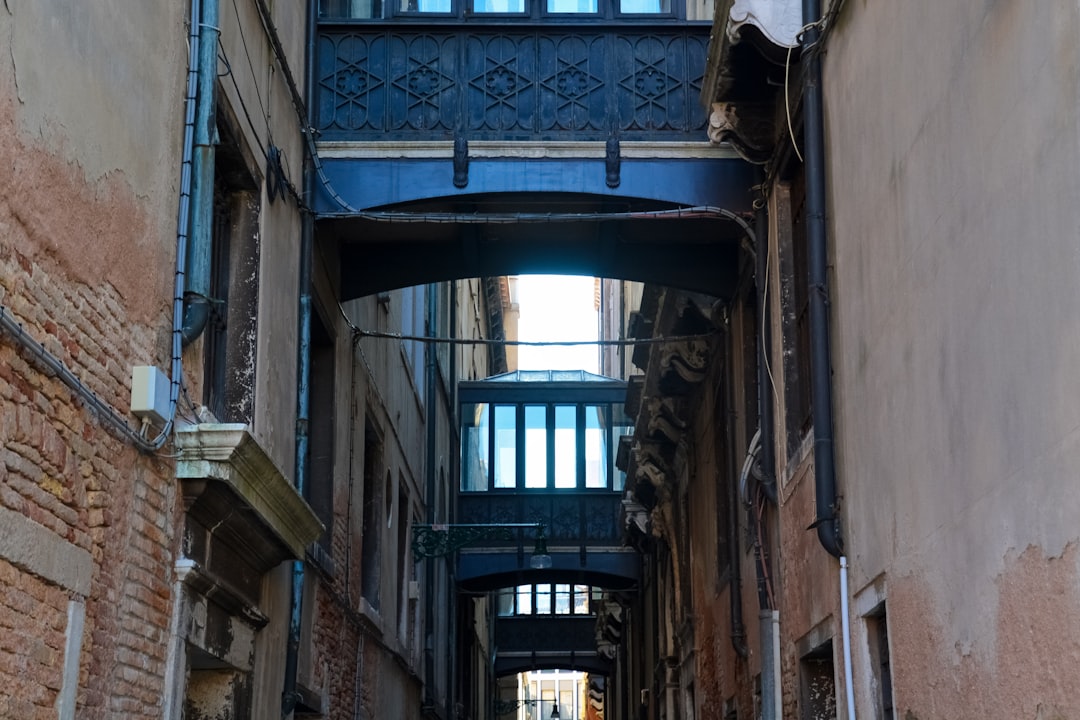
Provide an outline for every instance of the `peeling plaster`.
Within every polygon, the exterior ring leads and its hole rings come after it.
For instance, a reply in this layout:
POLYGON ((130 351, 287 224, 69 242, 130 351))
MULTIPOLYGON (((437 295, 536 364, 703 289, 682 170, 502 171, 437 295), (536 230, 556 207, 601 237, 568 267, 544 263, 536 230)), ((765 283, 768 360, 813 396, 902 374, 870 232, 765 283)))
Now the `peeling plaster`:
POLYGON ((1040 547, 1030 546, 1021 553, 1009 552, 1004 569, 993 581, 997 596, 985 599, 992 612, 979 618, 983 632, 956 638, 957 628, 948 620, 952 615, 970 612, 971 597, 958 607, 948 608, 932 602, 936 595, 923 575, 891 579, 889 603, 896 708, 907 718, 958 717, 1003 717, 1051 720, 1060 717, 1080 717, 1080 676, 1074 671, 1080 664, 1080 577, 1078 544, 1072 543, 1060 555, 1046 556, 1040 547))

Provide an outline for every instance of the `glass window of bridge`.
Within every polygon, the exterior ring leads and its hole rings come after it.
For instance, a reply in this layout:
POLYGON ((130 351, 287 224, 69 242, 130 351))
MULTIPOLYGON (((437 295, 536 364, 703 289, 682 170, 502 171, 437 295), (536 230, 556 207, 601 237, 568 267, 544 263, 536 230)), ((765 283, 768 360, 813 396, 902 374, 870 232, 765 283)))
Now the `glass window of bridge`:
POLYGON ((497 14, 522 14, 526 12, 527 8, 525 0, 472 0, 472 4, 471 9, 473 13, 482 14, 486 13, 497 14))
POLYGON ((625 472, 616 467, 616 459, 621 437, 632 435, 633 431, 632 419, 626 413, 622 403, 611 405, 611 417, 612 437, 607 461, 612 472, 612 489, 616 491, 622 491, 625 485, 625 472))
POLYGON ((556 488, 577 488, 578 465, 577 460, 577 405, 557 405, 554 409, 555 418, 554 441, 554 458, 555 472, 554 483, 556 488))
POLYGON ((487 404, 480 403, 462 405, 462 426, 461 449, 462 455, 461 486, 463 491, 482 491, 488 489, 488 477, 489 421, 487 404))
POLYGON ((622 490, 625 484, 625 474, 615 466, 620 438, 633 432, 631 422, 620 403, 576 404, 507 404, 463 403, 461 414, 461 490, 468 492, 498 490, 622 490))
POLYGON ((525 487, 530 488, 546 488, 548 483, 548 460, 547 406, 543 405, 525 405, 524 410, 525 442, 525 487))
POLYGON ((605 416, 610 416, 609 406, 600 406, 593 405, 585 407, 584 449, 585 459, 585 488, 600 489, 607 487, 607 459, 610 455, 609 445, 610 441, 607 436, 606 427, 610 425, 610 420, 605 416))
POLYGON ((597 0, 547 0, 547 12, 554 14, 589 14, 598 12, 598 5, 597 0))
POLYGON ((671 7, 670 0, 618 0, 618 5, 620 13, 625 14, 667 14, 671 12, 671 7))
POLYGON ((500 589, 496 593, 497 614, 502 617, 518 615, 593 615, 593 607, 601 590, 588 585, 576 584, 538 584, 536 585, 524 585, 500 589))
POLYGON ((512 488, 516 486, 517 467, 516 444, 517 446, 516 429, 517 419, 515 406, 509 405, 495 405, 494 410, 494 488, 512 488))
POLYGON ((535 614, 552 614, 552 588, 551 584, 535 584, 535 614))
POLYGON ((685 0, 685 4, 664 0, 561 0, 454 0, 399 0, 395 3, 382 0, 319 0, 319 18, 330 20, 370 20, 387 18, 393 15, 455 15, 464 14, 485 15, 506 15, 528 17, 540 13, 550 15, 593 16, 599 19, 622 16, 651 16, 677 19, 681 16, 690 21, 710 21, 713 15, 713 0, 685 0))

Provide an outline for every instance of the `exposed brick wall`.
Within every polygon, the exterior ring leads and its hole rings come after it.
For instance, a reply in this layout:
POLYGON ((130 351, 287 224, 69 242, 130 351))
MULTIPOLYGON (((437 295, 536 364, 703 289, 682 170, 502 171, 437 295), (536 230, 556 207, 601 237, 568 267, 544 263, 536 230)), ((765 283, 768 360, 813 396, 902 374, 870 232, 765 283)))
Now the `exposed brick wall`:
POLYGON ((56 718, 55 702, 61 685, 65 639, 67 595, 64 590, 22 571, 0 558, 0 642, 0 718, 56 718))
MULTIPOLYGON (((44 373, 5 335, 0 340, 0 505, 27 517, 74 546, 90 553, 93 565, 82 648, 76 716, 80 718, 160 717, 170 599, 170 576, 178 523, 173 464, 166 458, 147 458, 108 432, 62 383, 44 373)), ((154 362, 166 336, 151 327, 128 323, 124 298, 111 286, 68 281, 63 269, 46 256, 31 258, 31 241, 17 221, 0 241, 0 301, 19 319, 28 334, 65 363, 100 397, 122 411, 127 405, 131 365, 154 362)), ((44 580, 30 569, 0 561, 0 636, 0 717, 56 717, 55 701, 62 681, 68 590, 44 580)), ((12 219, 2 207, 0 222, 12 219)))

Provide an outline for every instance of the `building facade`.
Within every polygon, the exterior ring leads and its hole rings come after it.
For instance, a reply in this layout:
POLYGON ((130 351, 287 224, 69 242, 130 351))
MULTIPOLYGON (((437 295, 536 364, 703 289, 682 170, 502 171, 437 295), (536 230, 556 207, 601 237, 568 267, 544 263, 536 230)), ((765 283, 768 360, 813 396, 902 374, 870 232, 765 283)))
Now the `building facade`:
POLYGON ((2 321, 3 450, 0 555, 4 578, 0 616, 10 640, 0 652, 0 716, 191 718, 388 715, 416 718, 423 708, 448 706, 451 662, 432 648, 450 646, 446 574, 419 579, 409 558, 409 525, 446 518, 455 446, 450 399, 459 368, 465 377, 485 376, 505 361, 487 351, 358 335, 357 326, 386 333, 488 338, 501 320, 485 290, 498 280, 411 287, 340 306, 339 277, 329 272, 312 238, 305 188, 310 147, 304 133, 305 54, 316 10, 305 3, 205 2, 161 8, 85 7, 53 2, 7 7, 0 22, 9 44, 0 78, 3 132, 2 321))
MULTIPOLYGON (((1077 716, 1077 494, 1072 490, 1079 421, 1069 391, 1080 340, 1075 320, 1075 173, 1079 10, 1060 2, 900 5, 744 0, 697 2, 286 2, 201 0, 167 7, 7 1, 0 13, 0 214, 0 716, 46 718, 358 718, 492 720, 506 714, 623 719, 1077 716), (625 398, 526 397, 507 385, 515 364, 514 273, 543 271, 602 275, 597 298, 605 340, 602 363, 625 398), (495 484, 495 454, 475 485, 460 393, 500 386, 511 394, 471 403, 518 417, 544 436, 542 484, 528 485, 536 466, 515 455, 513 484, 495 484), (416 537, 479 517, 484 525, 514 524, 518 537, 459 553, 419 552, 416 537), (605 441, 602 463, 582 449, 564 476, 556 436, 577 425, 605 441), (542 685, 558 663, 575 672, 571 684, 542 685), (537 672, 535 692, 506 678, 537 672)), ((580 376, 577 391, 607 386, 608 379, 580 376)))

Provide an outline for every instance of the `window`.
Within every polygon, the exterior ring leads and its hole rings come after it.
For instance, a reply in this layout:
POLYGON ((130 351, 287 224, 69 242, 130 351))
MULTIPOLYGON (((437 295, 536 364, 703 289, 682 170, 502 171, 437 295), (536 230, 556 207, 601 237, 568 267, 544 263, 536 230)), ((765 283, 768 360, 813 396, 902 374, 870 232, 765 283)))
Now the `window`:
POLYGON ((621 403, 577 404, 534 403, 506 404, 466 402, 461 405, 461 490, 465 492, 524 489, 539 490, 608 490, 620 492, 625 484, 625 474, 615 468, 620 438, 633 432, 621 403))
POLYGON ((370 19, 382 17, 384 8, 382 0, 320 0, 319 7, 320 18, 345 18, 370 19))
POLYGON ((806 247, 806 221, 804 173, 800 164, 793 172, 790 182, 779 186, 777 194, 779 237, 781 292, 792 301, 782 305, 781 327, 784 346, 783 361, 783 389, 786 411, 785 422, 787 459, 795 457, 812 422, 811 408, 808 270, 806 247))
POLYGON ((494 483, 494 488, 514 488, 516 484, 516 446, 517 442, 516 431, 516 407, 509 405, 497 405, 493 407, 494 417, 494 445, 495 459, 494 468, 495 472, 494 483))
POLYGON ((597 0, 547 0, 547 12, 553 14, 582 14, 597 13, 598 9, 597 0))
POLYGON ((611 405, 611 410, 613 434, 608 462, 612 473, 612 490, 621 491, 625 488, 626 472, 617 468, 616 463, 621 437, 633 435, 633 420, 626 415, 623 404, 619 403, 611 405))
POLYGON ((415 564, 409 562, 410 548, 408 542, 410 505, 406 482, 404 477, 399 477, 399 485, 401 496, 398 501, 397 516, 397 576, 399 580, 397 592, 399 636, 406 648, 410 647, 410 625, 411 615, 410 611, 414 606, 409 600, 408 589, 409 583, 413 579, 411 572, 407 572, 407 568, 411 567, 415 572, 415 564))
POLYGON ((382 438, 370 423, 365 426, 364 453, 362 526, 361 535, 361 595, 373 609, 379 610, 380 586, 380 544, 382 536, 380 494, 377 486, 382 473, 382 438))
POLYGON ((593 615, 593 605, 602 591, 587 585, 562 583, 553 585, 549 584, 526 585, 504 588, 496 591, 495 600, 498 616, 502 617, 539 614, 550 615, 593 615))
POLYGON ((555 417, 554 444, 555 474, 554 480, 556 488, 575 488, 577 484, 578 459, 577 448, 577 407, 573 405, 556 405, 554 409, 555 417))
POLYGON ((867 616, 867 636, 872 664, 873 677, 878 690, 876 694, 877 708, 876 717, 880 720, 894 720, 894 713, 887 617, 884 602, 873 612, 867 616))
POLYGON ((800 681, 799 716, 801 720, 835 720, 837 716, 836 692, 832 645, 831 639, 800 659, 800 681))
POLYGON ((525 487, 530 488, 547 488, 548 467, 547 462, 547 407, 543 405, 526 405, 524 409, 525 429, 525 487))
POLYGON ((484 491, 488 489, 488 447, 488 406, 484 404, 464 404, 461 411, 462 423, 462 454, 461 491, 484 491))
POLYGON ((404 13, 419 13, 442 14, 450 13, 452 8, 451 0, 401 0, 401 4, 399 10, 404 13))
POLYGON ((608 483, 607 474, 607 459, 611 456, 609 447, 610 443, 607 431, 608 420, 610 413, 606 406, 585 406, 584 446, 585 462, 585 488, 607 488, 608 483))
POLYGON ((209 290, 209 318, 204 334, 204 381, 203 402, 220 422, 251 422, 254 407, 259 241, 259 192, 229 128, 223 125, 219 129, 221 142, 215 156, 214 204, 211 246, 211 272, 209 290))
POLYGON ((375 20, 389 17, 394 14, 412 16, 444 16, 475 15, 537 17, 542 14, 552 15, 591 16, 601 19, 622 16, 650 16, 704 22, 711 21, 714 13, 713 0, 687 0, 683 3, 674 3, 670 0, 398 0, 394 3, 383 0, 319 0, 319 18, 326 20, 375 20))
POLYGON ((526 5, 525 0, 473 0, 471 9, 473 13, 511 14, 521 14, 526 12, 526 5))
POLYGON ((667 14, 671 12, 670 0, 619 0, 619 12, 623 14, 667 14))
MULTIPOLYGON (((427 286, 421 285, 402 289, 402 316, 401 321, 402 335, 409 336, 427 336, 425 320, 427 286)), ((404 341, 403 346, 412 376, 414 385, 422 406, 425 402, 424 398, 426 385, 424 371, 424 343, 419 341, 404 341)))
POLYGON ((324 525, 324 531, 317 542, 323 556, 319 561, 326 570, 332 553, 331 543, 333 520, 334 389, 335 361, 335 349, 333 339, 319 312, 314 311, 311 320, 311 357, 309 391, 310 397, 308 459, 308 475, 304 490, 305 499, 324 525))

